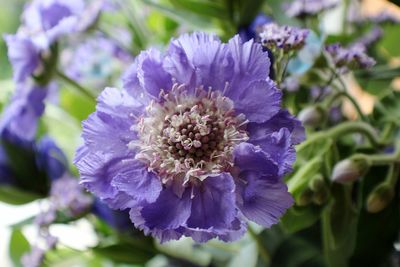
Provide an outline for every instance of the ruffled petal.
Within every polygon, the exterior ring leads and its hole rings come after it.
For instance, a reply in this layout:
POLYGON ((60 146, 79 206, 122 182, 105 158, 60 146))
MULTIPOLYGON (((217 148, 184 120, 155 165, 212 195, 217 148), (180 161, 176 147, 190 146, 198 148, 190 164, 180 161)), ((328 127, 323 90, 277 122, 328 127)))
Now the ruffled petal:
POLYGON ((207 178, 198 186, 194 186, 192 193, 193 195, 192 199, 191 214, 187 222, 187 227, 205 229, 212 228, 221 229, 229 228, 236 216, 237 212, 235 205, 235 185, 232 176, 227 173, 222 173, 217 176, 211 176, 207 178))
POLYGON ((148 171, 146 166, 141 162, 137 160, 126 160, 124 165, 125 169, 120 169, 116 177, 112 180, 111 185, 115 187, 118 191, 124 192, 128 195, 140 201, 154 202, 158 197, 162 188, 161 182, 156 174, 148 171))
POLYGON ((260 80, 266 80, 269 75, 270 61, 268 57, 268 52, 263 52, 261 44, 255 43, 253 39, 244 43, 238 35, 229 40, 228 47, 232 55, 234 61, 233 78, 229 83, 230 85, 227 91, 228 95, 234 95, 235 90, 239 92, 243 91, 243 88, 247 88, 252 82, 260 80))
POLYGON ((240 174, 240 179, 237 180, 238 193, 238 206, 242 213, 250 220, 265 227, 270 227, 278 222, 280 218, 293 203, 293 199, 288 191, 285 183, 279 179, 270 179, 257 172, 249 171, 245 171, 240 174))
POLYGON ((5 39, 8 49, 8 57, 12 65, 13 69, 14 76, 13 77, 15 82, 22 82, 32 75, 37 68, 39 67, 40 63, 40 55, 38 50, 32 42, 30 38, 16 35, 5 35, 4 39, 5 39))
POLYGON ((87 146, 96 151, 102 151, 103 153, 122 156, 129 152, 127 146, 128 143, 136 138, 136 133, 131 130, 131 126, 135 124, 138 116, 142 113, 143 105, 137 101, 125 91, 114 88, 106 88, 98 98, 97 111, 89 116, 89 118, 83 122, 83 131, 82 136, 84 139, 87 146))
POLYGON ((160 192, 158 199, 154 203, 143 204, 143 207, 140 212, 142 217, 144 221, 144 225, 151 231, 154 229, 159 230, 172 230, 176 229, 185 224, 190 215, 191 211, 191 207, 190 190, 186 190, 182 196, 180 197, 174 194, 173 190, 166 188, 160 192))
POLYGON ((132 158, 127 155, 128 158, 117 158, 119 157, 111 158, 104 157, 106 155, 89 150, 87 146, 82 146, 77 151, 74 161, 74 163, 77 167, 79 171, 81 179, 81 184, 87 189, 98 197, 112 208, 123 210, 134 206, 138 201, 124 192, 119 191, 111 184, 114 178, 117 177, 121 170, 127 168, 125 160, 132 158))
POLYGON ((293 116, 286 110, 281 110, 273 117, 269 120, 263 123, 249 123, 247 126, 247 130, 249 133, 251 143, 256 144, 259 140, 263 140, 265 136, 272 134, 274 132, 278 132, 282 128, 287 128, 291 134, 290 138, 293 145, 299 144, 301 142, 305 139, 305 131, 303 126, 302 126, 300 121, 293 116))
POLYGON ((239 90, 229 90, 226 94, 229 98, 233 100, 235 104, 235 109, 237 113, 241 113, 245 114, 247 119, 252 122, 256 122, 260 123, 264 122, 268 120, 278 113, 281 107, 281 98, 282 94, 276 87, 273 81, 269 80, 261 80, 253 82, 247 87, 243 88, 239 90))
POLYGON ((169 91, 172 87, 172 80, 170 75, 165 71, 163 67, 163 63, 161 54, 158 50, 150 49, 140 53, 137 60, 138 61, 137 74, 138 80, 142 88, 148 93, 155 98, 159 97, 161 89, 165 91, 169 91))
POLYGON ((210 87, 216 90, 223 91, 227 82, 231 80, 233 74, 231 70, 234 66, 233 60, 225 44, 222 44, 220 40, 214 35, 196 32, 196 33, 183 35, 177 39, 172 41, 169 47, 164 64, 165 69, 176 79, 178 83, 182 83, 187 85, 192 89, 203 85, 206 89, 210 87))
POLYGON ((251 170, 258 171, 262 173, 277 174, 279 169, 277 163, 273 161, 272 157, 260 148, 249 143, 241 143, 235 147, 234 151, 234 155, 235 167, 237 167, 241 170, 251 170))

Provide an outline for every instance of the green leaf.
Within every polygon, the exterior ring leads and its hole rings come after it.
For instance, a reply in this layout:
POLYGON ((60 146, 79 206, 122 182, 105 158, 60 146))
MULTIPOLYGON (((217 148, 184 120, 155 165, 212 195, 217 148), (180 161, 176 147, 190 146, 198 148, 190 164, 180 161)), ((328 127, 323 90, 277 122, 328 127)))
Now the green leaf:
POLYGON ((6 185, 0 185, 0 201, 10 204, 15 205, 21 205, 29 203, 37 199, 41 198, 42 197, 38 195, 30 192, 24 191, 12 186, 6 185))
POLYGON ((187 12, 194 13, 200 16, 221 19, 227 19, 228 17, 227 12, 223 6, 219 3, 215 1, 203 0, 169 0, 175 7, 187 12))
POLYGON ((115 262, 119 263, 140 264, 144 264, 152 258, 154 254, 145 249, 141 249, 140 247, 125 243, 116 244, 102 247, 96 247, 92 249, 94 253, 105 258, 107 258, 115 262))
POLYGON ((15 266, 19 267, 21 266, 22 267, 21 261, 21 257, 26 253, 30 251, 30 245, 29 243, 23 234, 20 229, 14 229, 12 232, 9 245, 9 255, 14 265, 15 266))
POLYGON ((187 12, 181 10, 177 10, 172 8, 165 5, 159 4, 151 0, 142 0, 142 2, 164 14, 165 15, 170 18, 181 24, 186 25, 190 25, 195 28, 204 30, 208 28, 212 28, 212 24, 209 19, 210 18, 206 18, 193 14, 189 16, 188 16, 187 12))
POLYGON ((383 53, 384 54, 388 55, 388 58, 392 57, 396 57, 400 56, 399 42, 399 38, 398 34, 400 31, 400 25, 398 24, 396 25, 388 25, 384 27, 384 33, 385 33, 383 38, 377 45, 377 46, 383 53))
POLYGON ((352 202, 351 195, 351 186, 345 185, 333 184, 331 191, 333 198, 328 207, 324 210, 322 218, 324 254, 327 264, 331 267, 344 267, 348 266, 348 261, 354 250, 356 242, 357 230, 358 214, 352 202))

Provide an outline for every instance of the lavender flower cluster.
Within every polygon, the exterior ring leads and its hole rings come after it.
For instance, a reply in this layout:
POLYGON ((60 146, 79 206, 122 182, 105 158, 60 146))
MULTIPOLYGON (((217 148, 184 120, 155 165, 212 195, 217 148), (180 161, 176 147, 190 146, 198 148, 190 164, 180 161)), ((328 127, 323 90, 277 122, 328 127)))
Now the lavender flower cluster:
POLYGON ((262 27, 262 31, 259 35, 261 39, 261 44, 265 47, 274 51, 278 50, 282 50, 286 53, 298 50, 302 48, 309 33, 308 29, 302 29, 285 25, 286 26, 280 26, 275 23, 268 23, 262 27))
POLYGON ((366 50, 365 46, 358 44, 353 45, 348 48, 343 47, 338 43, 336 44, 328 45, 326 48, 327 53, 329 54, 333 62, 336 67, 345 71, 355 69, 363 69, 372 67, 376 62, 375 60, 367 55, 365 50, 366 50))
POLYGON ((296 17, 303 18, 309 16, 314 16, 324 11, 331 9, 335 7, 339 4, 340 0, 295 0, 291 3, 285 6, 285 10, 286 14, 290 17, 296 17))

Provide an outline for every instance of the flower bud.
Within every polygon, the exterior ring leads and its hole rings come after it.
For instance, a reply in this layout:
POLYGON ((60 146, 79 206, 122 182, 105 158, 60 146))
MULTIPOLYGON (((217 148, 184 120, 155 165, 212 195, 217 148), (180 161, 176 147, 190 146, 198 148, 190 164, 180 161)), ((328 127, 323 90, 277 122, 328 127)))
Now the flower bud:
POLYGON ((312 202, 316 204, 317 205, 322 205, 328 200, 330 193, 328 189, 329 188, 324 187, 319 190, 319 191, 314 193, 312 198, 312 202))
POLYGON ((368 171, 370 165, 370 161, 365 157, 361 156, 356 156, 358 157, 354 157, 340 161, 334 167, 331 178, 333 182, 341 183, 345 183, 357 181, 356 180, 368 171))
POLYGON ((323 174, 317 174, 310 180, 308 185, 310 189, 314 192, 318 192, 322 190, 326 189, 326 184, 322 175, 323 174))
POLYGON ((309 205, 312 201, 313 196, 313 192, 309 189, 307 188, 302 192, 298 198, 296 198, 296 204, 299 206, 305 206, 309 205))
POLYGON ((309 106, 311 107, 307 107, 301 111, 298 115, 298 119, 306 126, 313 127, 319 126, 323 121, 325 116, 325 111, 319 106, 309 106))
POLYGON ((382 183, 375 187, 374 189, 370 194, 368 197, 367 202, 367 211, 371 213, 377 213, 383 210, 393 200, 394 196, 395 193, 393 187, 389 185, 391 184, 386 183, 382 183))

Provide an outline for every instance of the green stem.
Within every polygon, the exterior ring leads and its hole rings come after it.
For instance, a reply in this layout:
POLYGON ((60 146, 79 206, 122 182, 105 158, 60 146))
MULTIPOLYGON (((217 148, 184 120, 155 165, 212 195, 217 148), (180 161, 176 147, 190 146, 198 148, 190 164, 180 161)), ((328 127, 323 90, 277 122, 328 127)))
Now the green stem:
POLYGON ((63 73, 58 70, 57 69, 55 73, 58 78, 64 82, 74 87, 75 88, 88 98, 94 101, 96 99, 96 95, 92 93, 92 92, 75 81, 63 73))
POLYGON ((344 122, 326 131, 316 133, 311 136, 304 142, 297 146, 297 150, 298 152, 302 150, 306 147, 315 142, 321 139, 325 139, 330 138, 336 139, 341 136, 353 133, 360 133, 367 137, 371 144, 376 147, 380 147, 381 144, 377 135, 373 127, 368 124, 364 122, 348 121, 349 122, 344 122))
POLYGON ((248 232, 249 234, 253 239, 256 242, 259 254, 263 260, 266 266, 270 261, 270 257, 269 253, 263 244, 263 243, 259 236, 249 224, 248 226, 248 232))

